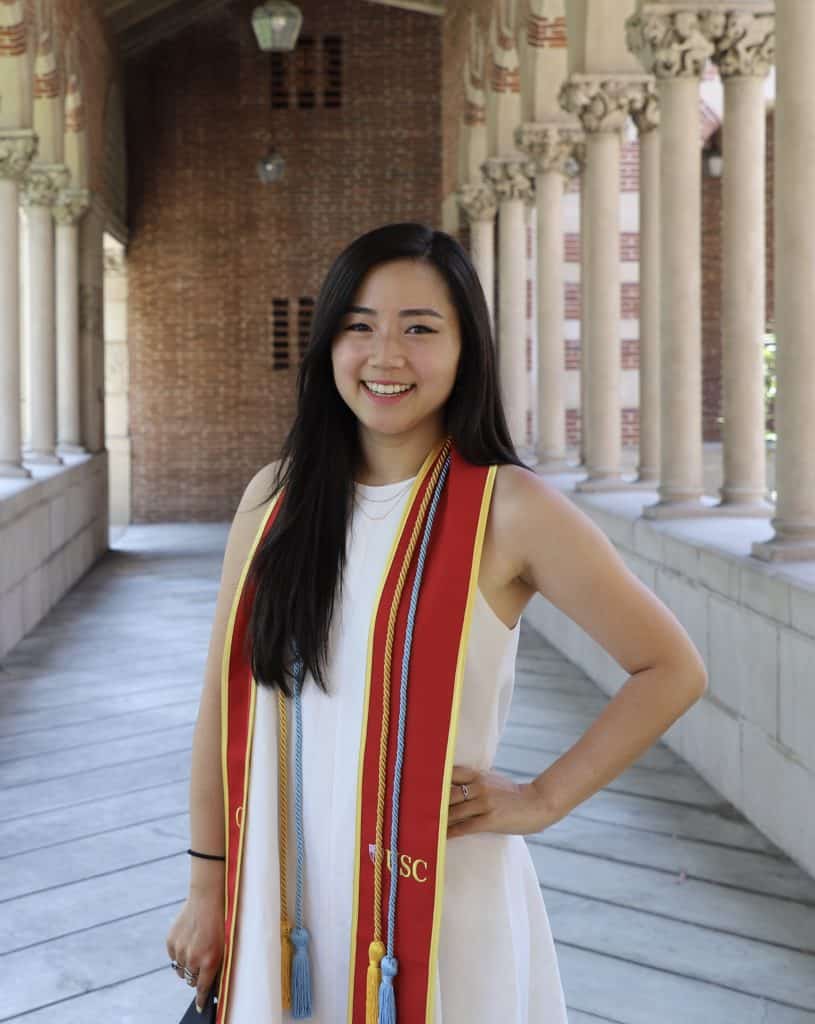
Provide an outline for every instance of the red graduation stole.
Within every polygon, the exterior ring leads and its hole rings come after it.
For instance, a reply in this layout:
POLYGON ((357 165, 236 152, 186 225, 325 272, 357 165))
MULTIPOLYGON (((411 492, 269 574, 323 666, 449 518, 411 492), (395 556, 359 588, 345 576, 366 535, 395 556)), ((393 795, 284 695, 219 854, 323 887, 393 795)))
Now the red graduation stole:
MULTIPOLYGON (((393 985, 400 1024, 432 1024, 442 907, 447 820, 463 670, 488 512, 497 467, 468 463, 448 438, 431 449, 413 484, 379 588, 369 634, 357 794, 355 864, 347 1016, 348 1024, 364 1024, 378 1019, 372 1000, 379 983, 379 959, 388 935, 388 903, 392 869, 397 871, 398 902, 392 946, 399 968, 393 985), (398 824, 398 848, 394 857, 390 849, 392 792, 396 757, 401 673, 412 585, 416 574, 421 530, 445 457, 449 454, 447 473, 437 500, 413 627, 398 824), (378 820, 383 843, 377 845, 377 814, 382 762, 385 766, 386 802, 378 820), (387 744, 382 746, 385 666, 389 667, 387 744), (380 878, 378 900, 374 879, 380 878)), ((225 946, 220 975, 216 1024, 225 1024, 238 898, 256 688, 242 647, 253 596, 245 581, 254 552, 276 517, 281 493, 276 494, 252 544, 238 587, 226 633, 222 671, 222 759, 226 828, 225 946)))

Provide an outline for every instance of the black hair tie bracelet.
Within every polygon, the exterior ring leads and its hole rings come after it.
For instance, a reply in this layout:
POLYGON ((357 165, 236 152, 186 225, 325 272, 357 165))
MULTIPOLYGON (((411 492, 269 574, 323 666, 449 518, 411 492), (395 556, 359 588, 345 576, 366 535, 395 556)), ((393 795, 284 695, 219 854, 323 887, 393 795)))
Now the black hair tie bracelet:
POLYGON ((205 859, 218 860, 225 860, 225 855, 213 855, 197 852, 188 847, 187 853, 192 855, 198 857, 205 859))

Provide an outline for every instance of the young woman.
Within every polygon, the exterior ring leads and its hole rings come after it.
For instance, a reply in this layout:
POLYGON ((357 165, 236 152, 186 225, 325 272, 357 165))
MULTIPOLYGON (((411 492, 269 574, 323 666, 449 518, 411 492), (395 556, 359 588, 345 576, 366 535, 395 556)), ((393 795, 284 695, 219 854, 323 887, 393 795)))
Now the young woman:
POLYGON ((565 1004, 551 930, 524 835, 543 831, 622 772, 702 695, 708 680, 700 655, 675 617, 626 567, 605 535, 571 501, 524 465, 513 449, 502 410, 487 305, 474 269, 462 247, 449 234, 402 222, 364 233, 337 257, 319 292, 310 341, 299 373, 297 413, 279 458, 249 482, 229 534, 192 755, 190 893, 166 940, 174 967, 203 999, 218 980, 218 1024, 307 1018, 326 1024, 463 1024, 566 1024, 565 1004), (543 595, 597 640, 632 676, 577 743, 533 781, 521 784, 491 769, 509 707, 521 613, 535 592, 543 595))

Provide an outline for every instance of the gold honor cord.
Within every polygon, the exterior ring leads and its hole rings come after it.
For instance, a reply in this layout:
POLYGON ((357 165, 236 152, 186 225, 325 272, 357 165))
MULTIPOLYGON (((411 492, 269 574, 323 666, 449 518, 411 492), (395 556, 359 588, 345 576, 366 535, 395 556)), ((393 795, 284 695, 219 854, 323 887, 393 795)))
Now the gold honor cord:
POLYGON ((291 926, 287 904, 287 863, 288 783, 287 708, 285 695, 280 689, 278 693, 279 731, 278 757, 279 843, 280 885, 280 922, 282 1007, 291 1008, 291 987, 292 949, 289 937, 291 926))
MULTIPOLYGON (((448 436, 437 458, 436 463, 430 475, 430 482, 425 491, 402 563, 392 601, 387 625, 383 685, 382 723, 380 737, 374 878, 374 937, 369 947, 369 963, 367 975, 366 1024, 377 1024, 378 1014, 378 996, 381 979, 381 961, 386 951, 382 936, 381 918, 382 908, 382 879, 384 856, 383 846, 387 773, 387 759, 390 713, 390 689, 392 654, 396 620, 400 601, 414 552, 422 531, 428 508, 445 459, 452 443, 452 438, 448 436)), ((396 870, 396 865, 392 862, 391 870, 396 870)))

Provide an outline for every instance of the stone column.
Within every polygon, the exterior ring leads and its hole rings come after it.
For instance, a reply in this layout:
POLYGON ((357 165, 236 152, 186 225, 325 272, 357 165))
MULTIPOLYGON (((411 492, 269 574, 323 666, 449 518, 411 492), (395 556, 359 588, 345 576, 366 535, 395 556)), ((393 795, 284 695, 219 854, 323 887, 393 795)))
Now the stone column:
POLYGON ((468 17, 469 31, 469 43, 463 66, 463 79, 465 99, 460 136, 460 180, 462 184, 457 193, 458 203, 468 220, 470 229, 470 254, 480 279, 494 330, 494 310, 495 272, 494 237, 496 209, 496 200, 491 188, 482 181, 481 167, 488 154, 488 139, 485 84, 486 47, 475 12, 471 11, 468 17))
POLYGON ((703 457, 701 419, 701 179, 699 101, 700 78, 706 60, 714 49, 701 32, 699 14, 687 11, 666 13, 663 5, 646 3, 640 12, 626 20, 628 46, 648 71, 656 75, 660 108, 660 199, 661 351, 660 356, 661 436, 659 502, 642 509, 646 518, 682 517, 707 514, 708 507, 703 500, 703 457))
POLYGON ((753 544, 752 555, 767 561, 815 560, 815 403, 815 291, 811 282, 815 260, 815 196, 812 185, 815 162, 815 112, 812 105, 815 92, 815 5, 811 0, 786 0, 775 7, 777 62, 775 124, 775 289, 777 397, 776 406, 776 511, 771 523, 776 533, 769 541, 753 544))
POLYGON ((565 319, 563 261, 564 257, 563 198, 565 177, 575 169, 574 149, 580 133, 554 124, 528 123, 517 129, 516 140, 519 146, 534 162, 536 178, 535 191, 537 226, 537 307, 538 358, 537 375, 537 470, 544 473, 561 471, 570 466, 566 453, 565 392, 565 319))
POLYGON ((580 377, 579 381, 580 389, 580 439, 578 468, 587 470, 589 463, 588 449, 590 432, 588 427, 589 411, 588 379, 589 373, 589 289, 588 281, 590 244, 590 230, 585 173, 586 161, 586 145, 585 141, 580 144, 580 172, 579 213, 580 265, 580 377))
POLYGON ((60 190, 68 186, 69 171, 61 164, 33 164, 24 181, 22 198, 28 221, 27 269, 29 305, 27 319, 29 330, 29 390, 27 406, 29 425, 30 450, 25 453, 25 461, 38 464, 61 464, 62 460, 55 454, 57 423, 55 262, 53 208, 60 190))
POLYGON ((639 207, 639 293, 640 307, 639 330, 639 456, 636 482, 655 486, 659 478, 660 440, 660 290, 659 258, 660 254, 659 205, 660 183, 659 160, 659 105, 654 82, 649 82, 643 89, 637 101, 632 106, 631 115, 638 129, 640 172, 639 207))
POLYGON ((767 4, 764 13, 740 11, 702 14, 701 29, 715 48, 713 59, 718 65, 724 84, 725 99, 723 129, 723 288, 722 292, 723 453, 724 481, 717 510, 727 515, 768 516, 774 511, 767 500, 763 339, 766 322, 765 287, 765 150, 766 144, 764 80, 772 63, 774 51, 773 4, 767 4))
POLYGON ((494 328, 494 294, 495 272, 494 233, 497 205, 495 196, 490 186, 485 183, 477 185, 467 184, 460 187, 457 194, 459 205, 468 218, 470 227, 471 257, 479 276, 492 323, 494 328))
POLYGON ((513 443, 520 448, 526 448, 526 333, 525 324, 526 274, 524 205, 531 197, 534 168, 526 158, 492 157, 482 165, 486 179, 491 184, 499 203, 498 221, 500 273, 498 304, 498 343, 499 371, 504 409, 513 443))
MULTIPOLYGON (((87 451, 93 453, 106 452, 105 361, 106 344, 104 326, 104 235, 112 213, 93 191, 89 210, 80 222, 80 293, 81 407, 82 441, 87 451)), ((99 538, 100 545, 107 543, 104 531, 99 538)), ((118 235, 124 236, 123 229, 118 235)))
POLYGON ((537 435, 538 405, 538 340, 536 291, 537 269, 537 237, 536 198, 533 190, 524 206, 525 268, 525 347, 526 393, 525 413, 526 425, 526 459, 530 460, 534 453, 537 435))
POLYGON ((56 331, 57 353, 57 436, 59 453, 81 453, 86 450, 81 442, 80 410, 79 279, 79 221, 89 207, 90 197, 88 190, 69 189, 60 193, 53 211, 56 226, 56 294, 57 310, 56 331))
POLYGON ((37 151, 37 137, 31 130, 0 129, 0 477, 31 477, 30 471, 22 465, 21 456, 20 327, 19 194, 20 186, 37 151))
POLYGON ((635 75, 609 77, 573 74, 564 84, 561 91, 561 106, 579 117, 586 133, 586 167, 582 184, 586 191, 585 204, 581 207, 591 225, 591 243, 586 252, 587 281, 584 293, 587 299, 589 368, 586 384, 588 413, 586 428, 587 477, 576 484, 577 491, 625 489, 635 485, 623 479, 621 467, 621 410, 620 297, 621 293, 619 195, 621 135, 635 91, 648 78, 635 75))

